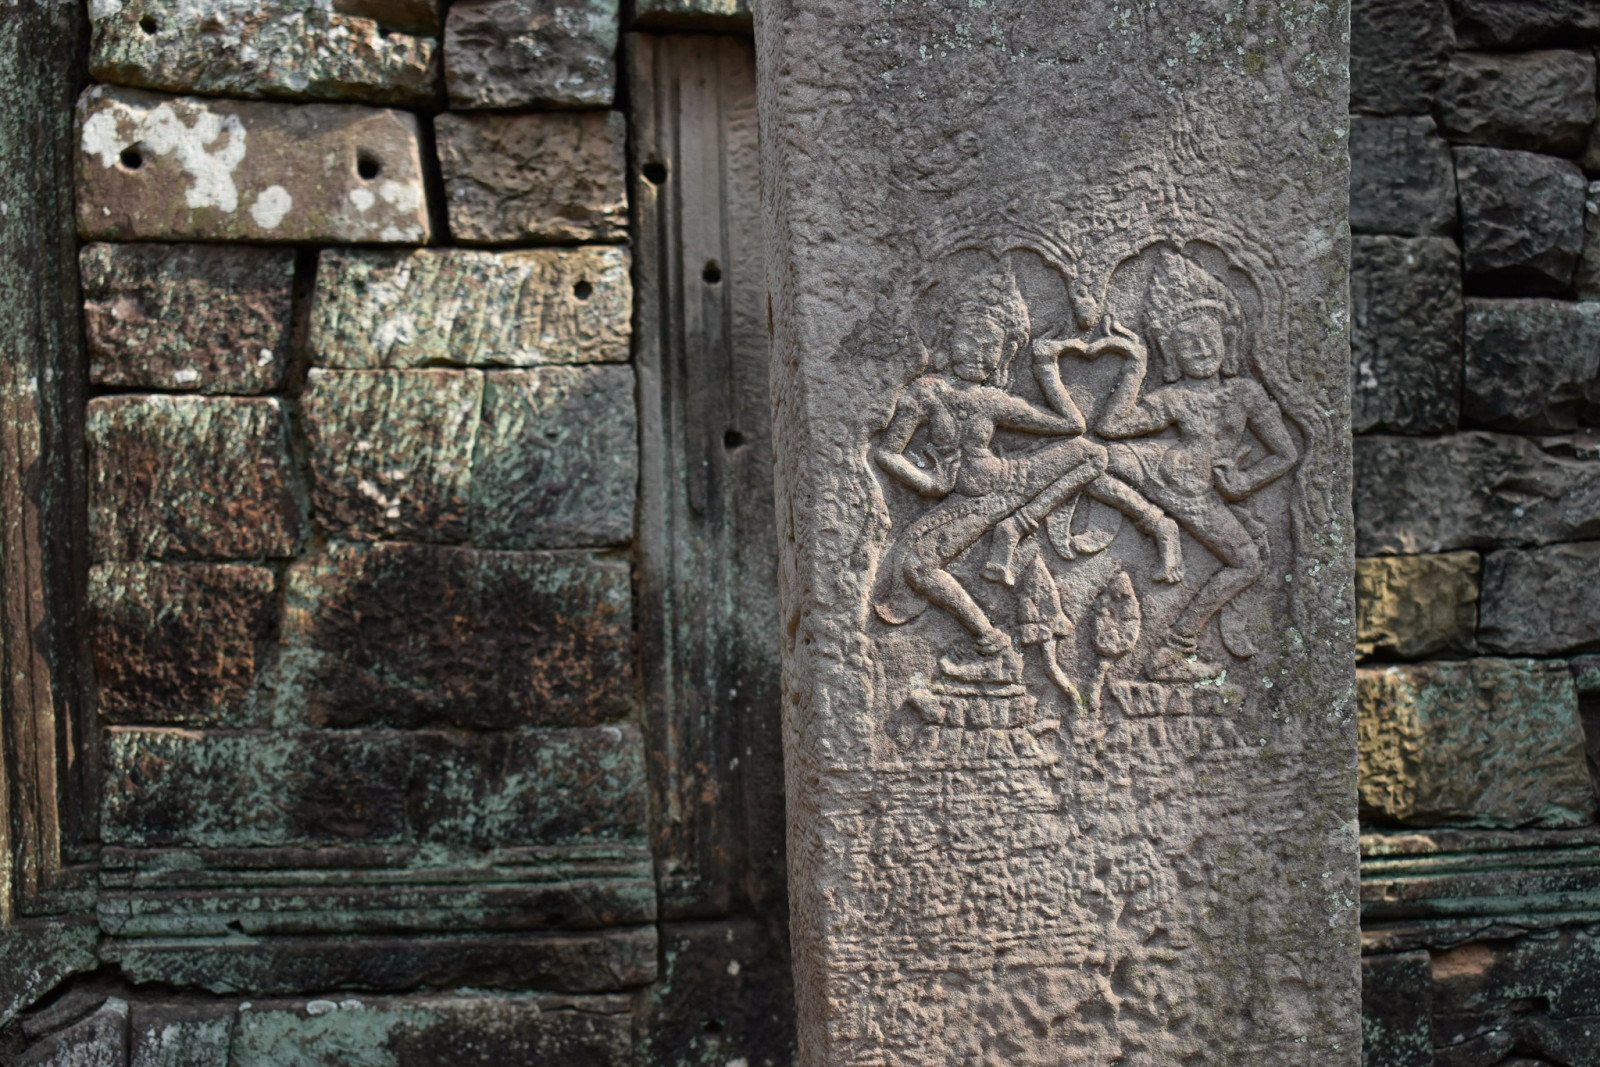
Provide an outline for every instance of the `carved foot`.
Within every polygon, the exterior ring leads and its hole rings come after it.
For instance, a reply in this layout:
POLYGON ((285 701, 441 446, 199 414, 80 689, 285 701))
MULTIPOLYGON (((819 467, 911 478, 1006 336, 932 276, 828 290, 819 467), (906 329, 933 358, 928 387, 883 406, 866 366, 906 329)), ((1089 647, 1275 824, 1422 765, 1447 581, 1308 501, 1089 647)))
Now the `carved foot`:
POLYGON ((987 656, 997 655, 1012 649, 1012 643, 1010 637, 996 627, 975 638, 975 645, 980 654, 987 656))
POLYGON ((1157 543, 1161 558, 1161 562, 1154 576, 1155 581, 1170 584, 1180 584, 1184 577, 1183 561, 1179 527, 1170 517, 1162 516, 1153 523, 1149 532, 1157 543))
POLYGON ((1018 520, 1011 518, 1002 522, 995 527, 990 557, 982 572, 985 579, 1012 587, 1017 583, 1014 568, 1014 558, 1017 547, 1025 531, 1018 520))
POLYGON ((1223 668, 1201 659, 1194 650, 1169 644, 1159 649, 1145 667, 1145 675, 1150 681, 1179 683, 1204 681, 1220 676, 1223 668))

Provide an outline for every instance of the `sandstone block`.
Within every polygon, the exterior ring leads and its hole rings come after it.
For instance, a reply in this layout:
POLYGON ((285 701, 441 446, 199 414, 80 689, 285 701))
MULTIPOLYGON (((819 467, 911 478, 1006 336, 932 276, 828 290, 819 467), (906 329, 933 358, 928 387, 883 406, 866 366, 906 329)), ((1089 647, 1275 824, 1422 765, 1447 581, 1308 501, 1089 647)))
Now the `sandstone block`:
POLYGON ((1600 695, 1600 655, 1581 655, 1573 658, 1571 664, 1576 686, 1580 696, 1600 695))
POLYGON ((135 1000, 129 1025, 130 1053, 128 1067, 229 1067, 228 1056, 235 1016, 235 1005, 228 1002, 155 1002, 135 1000))
POLYGON ((381 30, 375 20, 344 14, 310 0, 246 0, 242 3, 196 5, 179 0, 122 0, 90 6, 92 32, 90 71, 100 81, 149 89, 242 97, 273 97, 301 100, 332 100, 413 106, 431 101, 436 96, 439 67, 436 41, 381 30))
POLYGON ((1526 660, 1475 659, 1466 661, 1417 664, 1357 671, 1360 722, 1360 794, 1362 805, 1371 817, 1407 825, 1572 826, 1590 821, 1594 808, 1572 678, 1565 664, 1526 660))
POLYGON ((1462 293, 1459 250, 1453 240, 1442 238, 1359 237, 1353 238, 1351 258, 1353 427, 1356 432, 1440 433, 1456 429, 1460 409, 1462 293))
POLYGON ((1462 215, 1464 265, 1468 278, 1510 294, 1558 293, 1568 288, 1583 244, 1583 219, 1586 185, 1582 171, 1573 162, 1533 153, 1492 148, 1460 147, 1454 149, 1462 215))
MULTIPOLYGON (((1584 230, 1583 251, 1574 275, 1574 288, 1579 299, 1589 301, 1600 300, 1600 180, 1588 184, 1584 209, 1584 230)), ((1597 146, 1596 157, 1592 162, 1592 169, 1600 169, 1600 147, 1597 146)), ((1584 166, 1591 167, 1591 160, 1585 159, 1584 166)), ((1600 137, 1595 142, 1600 146, 1600 137)))
POLYGON ((1463 413, 1470 422, 1492 429, 1528 432, 1560 432, 1600 423, 1600 302, 1571 302, 1546 299, 1492 300, 1467 300, 1463 413))
POLYGON ((619 996, 491 995, 450 995, 383 997, 332 994, 326 999, 284 1001, 256 999, 240 1007, 230 1063, 236 1067, 424 1067, 471 1062, 487 1064, 560 1064, 564 1067, 610 1067, 630 1061, 632 1038, 628 998, 619 996))
POLYGON ((1462 49, 1522 49, 1542 45, 1565 45, 1575 43, 1600 41, 1600 11, 1588 0, 1453 0, 1456 37, 1462 49))
POLYGON ((1555 454, 1524 437, 1475 432, 1433 439, 1375 436, 1356 438, 1354 498, 1358 555, 1438 553, 1456 549, 1540 544, 1600 536, 1600 460, 1555 454))
POLYGON ((87 597, 100 713, 108 722, 149 724, 249 726, 253 685, 276 619, 274 572, 264 567, 212 564, 110 563, 91 568, 87 597))
POLYGON ((289 450, 284 409, 279 399, 158 396, 114 396, 90 400, 85 427, 89 450, 89 530, 91 555, 97 560, 185 560, 284 558, 296 552, 303 522, 289 450))
POLYGON ((1596 109, 1596 62, 1592 52, 1541 51, 1514 55, 1462 53, 1454 55, 1438 97, 1441 129, 1451 141, 1576 156, 1584 149, 1596 109))
POLYGON ((620 241, 627 234, 627 202, 625 176, 625 119, 615 111, 521 115, 440 115, 435 126, 452 236, 461 243, 477 244, 529 241, 620 241))
POLYGON ((399 843, 406 838, 406 781, 411 761, 404 735, 337 732, 204 731, 113 726, 103 734, 104 794, 100 827, 105 844, 135 847, 244 848, 360 841, 366 844, 399 843))
POLYGON ((648 807, 643 738, 636 725, 628 724, 588 729, 534 730, 492 734, 422 733, 416 738, 407 814, 419 842, 469 851, 508 847, 563 844, 645 844, 648 831, 648 807))
POLYGON ((310 329, 311 345, 317 365, 348 370, 450 365, 471 366, 511 366, 628 361, 632 298, 629 251, 620 247, 592 247, 499 253, 425 249, 410 252, 344 249, 326 251, 321 255, 310 329))
POLYGON ((1350 222, 1353 232, 1416 235, 1448 234, 1455 229, 1457 210, 1456 180, 1447 143, 1436 132, 1433 120, 1426 115, 1383 118, 1355 115, 1350 119, 1350 222))
POLYGON ((1381 115, 1428 114, 1454 45, 1447 0, 1355 0, 1351 8, 1351 111, 1381 115))
POLYGON ((557 367, 488 373, 484 394, 483 417, 474 448, 469 519, 474 543, 490 549, 621 545, 631 540, 638 474, 637 429, 632 368, 618 367, 557 367))
POLYGON ((281 714, 333 726, 446 724, 477 728, 598 724, 624 716, 633 703, 632 607, 627 561, 580 552, 492 552, 403 544, 337 545, 289 569, 281 714))
POLYGON ((79 253, 91 383, 99 385, 213 393, 260 393, 280 386, 287 361, 294 265, 292 250, 194 245, 141 244, 137 245, 90 244, 79 253))
POLYGON ((749 0, 636 0, 633 9, 635 26, 647 29, 731 29, 748 31, 752 21, 749 0))
POLYGON ((1367 956, 1362 959, 1362 999, 1363 1063, 1376 1067, 1435 1067, 1430 1015, 1430 993, 1433 981, 1430 957, 1425 951, 1389 955, 1367 956))
POLYGON ((479 418, 483 376, 471 371, 425 370, 377 372, 312 370, 301 401, 312 474, 311 500, 319 525, 336 538, 360 540, 403 539, 448 542, 465 540, 473 439, 479 418))
POLYGON ((1484 650, 1513 655, 1545 655, 1600 650, 1600 541, 1550 545, 1532 550, 1512 549, 1494 552, 1486 556, 1479 640, 1484 650))
POLYGON ((608 107, 613 103, 616 74, 614 59, 618 38, 618 0, 461 0, 451 6, 446 25, 445 48, 449 98, 453 108, 608 107))
POLYGON ((333 10, 347 15, 370 19, 387 29, 418 36, 438 37, 443 27, 442 0, 332 0, 331 6, 333 10))
POLYGON ((134 89, 92 86, 78 103, 77 213, 79 234, 86 239, 314 242, 424 243, 430 234, 415 116, 408 113, 344 105, 303 105, 166 96, 134 89))
POLYGON ((681 1063, 723 1063, 744 1060, 748 1064, 796 1064, 793 982, 787 945, 777 940, 765 922, 742 918, 729 920, 661 924, 664 968, 660 981, 645 992, 641 1024, 641 1067, 669 1067, 681 1063))
POLYGON ((127 1062, 128 1049, 126 1032, 129 1012, 128 1002, 112 996, 99 1008, 86 1017, 35 1043, 11 1061, 17 1067, 123 1067, 127 1062))
POLYGON ((1457 552, 1448 554, 1357 559, 1356 571, 1357 649, 1361 655, 1383 654, 1411 658, 1447 651, 1468 652, 1474 649, 1474 633, 1477 623, 1479 556, 1476 552, 1457 552))

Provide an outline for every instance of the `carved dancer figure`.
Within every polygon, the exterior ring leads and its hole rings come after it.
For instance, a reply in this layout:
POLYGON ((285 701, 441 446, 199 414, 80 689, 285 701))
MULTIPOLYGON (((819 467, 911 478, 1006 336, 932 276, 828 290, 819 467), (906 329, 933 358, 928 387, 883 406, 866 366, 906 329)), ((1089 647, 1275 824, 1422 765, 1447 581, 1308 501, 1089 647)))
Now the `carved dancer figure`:
MULTIPOLYGON (((872 455, 886 472, 923 495, 944 499, 903 533, 885 562, 886 593, 876 599, 875 610, 884 621, 898 625, 918 616, 929 601, 949 612, 972 634, 980 654, 991 657, 1011 649, 1011 638, 997 627, 946 567, 992 529, 1010 523, 996 532, 994 550, 985 574, 1013 585, 1013 554, 1020 538, 1035 528, 1055 505, 1102 480, 1107 458, 1104 447, 1081 439, 1086 422, 1060 382, 1055 353, 1035 357, 1034 368, 1055 411, 1046 411, 1008 392, 1011 363, 1029 341, 1030 323, 1014 278, 1007 272, 983 281, 974 295, 956 301, 940 315, 943 339, 935 372, 908 385, 872 455), (992 449, 993 436, 1000 428, 1064 438, 1023 457, 1003 458, 992 449), (928 442, 921 457, 905 455, 916 432, 926 425, 928 442)), ((1165 516, 1124 486, 1102 489, 1105 496, 1131 509, 1148 530, 1160 532, 1165 516)), ((1164 540, 1177 552, 1177 529, 1172 525, 1164 540)))
MULTIPOLYGON (((1279 407, 1260 383, 1246 376, 1238 342, 1244 319, 1236 299, 1226 286, 1193 261, 1171 249, 1161 250, 1146 291, 1143 313, 1145 331, 1161 359, 1165 384, 1140 396, 1148 365, 1146 353, 1130 331, 1115 325, 1112 331, 1131 342, 1120 350, 1126 361, 1096 428, 1107 439, 1139 438, 1175 428, 1178 440, 1132 441, 1111 446, 1108 469, 1149 496, 1225 565, 1192 598, 1173 625, 1171 635, 1146 664, 1146 674, 1152 681, 1197 681, 1217 676, 1221 668, 1198 658, 1198 638, 1209 619, 1259 578, 1264 566, 1261 549, 1228 503, 1242 501, 1292 469, 1299 457, 1279 407), (1268 452, 1248 468, 1242 465, 1251 450, 1247 430, 1268 452)), ((1231 635, 1225 629, 1224 640, 1233 654, 1246 657, 1255 651, 1243 634, 1231 635)), ((1082 354, 1092 359, 1100 352, 1086 349, 1082 354)))

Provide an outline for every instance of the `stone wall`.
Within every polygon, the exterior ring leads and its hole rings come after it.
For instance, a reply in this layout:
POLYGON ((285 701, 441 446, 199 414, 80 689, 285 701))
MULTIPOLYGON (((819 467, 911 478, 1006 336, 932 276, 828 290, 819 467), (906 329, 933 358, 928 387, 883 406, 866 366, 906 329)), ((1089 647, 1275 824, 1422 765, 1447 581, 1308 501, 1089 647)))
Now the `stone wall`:
MULTIPOLYGON (((626 13, 612 0, 258 0, 198 5, 182 0, 91 0, 88 86, 78 100, 76 203, 88 397, 82 412, 88 565, 78 579, 98 729, 80 753, 93 775, 84 895, 98 925, 98 964, 0 1031, 0 1061, 33 1064, 748 1064, 788 1063, 793 1045, 781 875, 762 893, 683 894, 674 851, 724 852, 721 841, 664 834, 678 778, 706 795, 763 785, 779 799, 739 824, 748 853, 781 872, 781 770, 771 750, 698 768, 656 708, 670 653, 649 561, 661 557, 660 530, 638 520, 650 476, 655 364, 634 352, 682 299, 644 268, 629 185, 668 181, 628 155, 626 13)), ((727 733, 732 715, 770 718, 775 631, 740 663, 756 706, 708 708, 698 729, 727 733)), ((649 27, 748 29, 748 9, 687 3, 638 14, 649 27)), ((742 287, 760 280, 759 255, 739 247, 721 256, 742 287)), ((769 467, 771 454, 740 439, 725 446, 769 467)), ((760 364, 763 411, 765 341, 739 350, 760 364)), ((770 490, 752 497, 770 531, 770 490)), ((752 881, 739 860, 723 879, 752 881)))
POLYGON ((1600 1064, 1600 830, 1594 823, 1600 695, 1600 389, 1600 181, 1595 72, 1600 16, 1593 4, 1496 0, 1369 0, 1354 6, 1352 49, 1352 291, 1362 775, 1366 1062, 1373 1067, 1600 1064))

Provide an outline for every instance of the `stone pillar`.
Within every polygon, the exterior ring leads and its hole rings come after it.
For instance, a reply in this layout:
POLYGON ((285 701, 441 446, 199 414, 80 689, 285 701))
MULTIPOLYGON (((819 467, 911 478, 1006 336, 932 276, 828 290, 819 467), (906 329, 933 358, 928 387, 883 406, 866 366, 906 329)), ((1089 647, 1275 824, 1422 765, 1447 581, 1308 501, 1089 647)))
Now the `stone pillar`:
POLYGON ((933 1, 917 4, 766 0, 757 8, 777 467, 793 935, 803 1063, 821 1065, 1354 1065, 1360 1058, 1347 315, 1347 12, 1344 3, 933 1))

